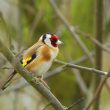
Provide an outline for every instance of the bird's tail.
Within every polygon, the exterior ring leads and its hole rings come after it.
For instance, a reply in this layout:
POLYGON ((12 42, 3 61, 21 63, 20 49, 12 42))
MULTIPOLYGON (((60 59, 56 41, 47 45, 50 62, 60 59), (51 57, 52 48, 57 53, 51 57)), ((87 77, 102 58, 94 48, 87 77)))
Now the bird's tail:
POLYGON ((11 80, 12 80, 12 79, 16 74, 17 72, 15 70, 6 78, 5 83, 4 81, 0 88, 2 90, 6 89, 9 85, 11 80))

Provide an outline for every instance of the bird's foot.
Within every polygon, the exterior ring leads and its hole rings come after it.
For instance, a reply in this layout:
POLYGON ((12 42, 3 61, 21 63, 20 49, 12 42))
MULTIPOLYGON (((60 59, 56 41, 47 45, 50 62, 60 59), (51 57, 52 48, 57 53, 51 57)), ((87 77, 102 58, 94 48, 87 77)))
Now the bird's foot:
POLYGON ((47 85, 47 83, 43 80, 43 76, 38 76, 37 78, 43 85, 49 89, 51 88, 47 85))
POLYGON ((34 77, 33 80, 37 83, 41 82, 43 85, 49 89, 51 88, 47 85, 47 83, 43 80, 43 76, 37 76, 39 77, 34 77))

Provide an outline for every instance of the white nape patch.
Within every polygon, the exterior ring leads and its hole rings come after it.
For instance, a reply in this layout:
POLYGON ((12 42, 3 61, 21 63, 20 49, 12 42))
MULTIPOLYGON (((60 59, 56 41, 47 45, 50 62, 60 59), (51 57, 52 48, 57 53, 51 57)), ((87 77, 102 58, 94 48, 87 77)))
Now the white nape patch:
POLYGON ((51 34, 46 34, 46 39, 44 40, 47 45, 51 47, 53 47, 51 44, 50 37, 51 39, 51 34))
POLYGON ((46 34, 46 38, 49 38, 47 39, 51 38, 51 34, 46 34))

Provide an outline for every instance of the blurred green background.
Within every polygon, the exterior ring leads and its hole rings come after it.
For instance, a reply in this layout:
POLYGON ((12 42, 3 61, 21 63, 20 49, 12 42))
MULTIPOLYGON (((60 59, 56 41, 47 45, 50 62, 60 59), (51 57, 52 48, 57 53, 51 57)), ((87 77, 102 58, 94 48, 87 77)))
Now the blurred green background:
MULTIPOLYGON (((92 54, 93 63, 88 59, 84 52, 74 38, 74 37, 53 9, 53 5, 49 2, 52 0, 0 0, 0 17, 1 15, 0 24, 0 37, 9 48, 16 54, 20 53, 23 49, 27 49, 27 48, 35 43, 42 34, 49 33, 53 33, 59 36, 64 43, 64 45, 60 46, 60 51, 57 59, 67 62, 75 63, 79 65, 90 67, 96 67, 99 66, 95 64, 96 60, 95 54, 97 55, 96 47, 92 41, 86 38, 84 34, 80 34, 76 33, 78 38, 84 43, 85 47, 89 50, 89 54, 92 54)), ((58 74, 51 77, 46 80, 52 91, 55 96, 60 100, 63 105, 68 106, 76 102, 81 98, 84 100, 80 102, 71 109, 73 110, 82 110, 87 104, 91 99, 92 95, 94 95, 96 89, 95 87, 96 83, 100 76, 94 74, 90 72, 75 70, 77 69, 66 68, 57 72, 56 69, 61 68, 61 64, 54 63, 51 68, 47 74, 54 72, 58 74)), ((80 30, 83 33, 88 34, 94 38, 95 38, 96 34, 96 29, 97 25, 96 20, 97 15, 96 14, 97 10, 96 5, 96 0, 53 0, 54 3, 63 16, 68 22, 71 29, 74 27, 76 30, 80 30)), ((3 110, 43 110, 48 103, 40 94, 36 92, 33 88, 26 84, 22 87, 22 83, 18 82, 17 84, 13 84, 7 88, 5 92, 0 94, 0 109, 3 110)), ((103 44, 109 46, 109 42, 110 38, 109 34, 110 24, 110 6, 109 8, 110 1, 108 0, 103 2, 104 9, 103 7, 103 44)), ((107 84, 104 88, 101 93, 99 104, 99 110, 109 110, 110 106, 109 102, 110 92, 109 84, 110 80, 108 80, 107 84)), ((0 83, 5 79, 6 75, 10 73, 10 69, 2 69, 2 67, 8 67, 6 66, 12 67, 1 54, 0 65, 1 69, 0 70, 0 83)), ((102 62, 102 66, 103 67, 99 68, 105 71, 108 71, 110 66, 109 60, 110 54, 102 51, 102 56, 100 60, 102 62)), ((46 110, 54 110, 50 105, 46 110)), ((98 110, 94 106, 92 110, 98 110)))

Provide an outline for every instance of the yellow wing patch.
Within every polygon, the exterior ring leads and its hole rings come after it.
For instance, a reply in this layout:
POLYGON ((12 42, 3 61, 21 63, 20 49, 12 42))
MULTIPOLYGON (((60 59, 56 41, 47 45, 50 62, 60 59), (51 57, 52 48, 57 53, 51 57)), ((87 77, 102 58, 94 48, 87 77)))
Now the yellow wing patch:
POLYGON ((29 62, 32 58, 33 57, 28 57, 24 59, 23 60, 23 64, 22 64, 24 68, 28 63, 28 60, 29 62))

